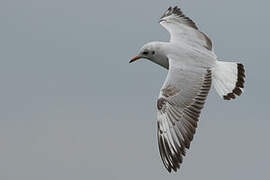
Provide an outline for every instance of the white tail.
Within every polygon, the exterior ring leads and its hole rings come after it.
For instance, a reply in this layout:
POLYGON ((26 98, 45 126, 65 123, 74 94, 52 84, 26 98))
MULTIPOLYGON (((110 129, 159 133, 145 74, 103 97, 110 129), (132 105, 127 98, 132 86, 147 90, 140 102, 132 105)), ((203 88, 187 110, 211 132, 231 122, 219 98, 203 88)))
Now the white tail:
POLYGON ((240 96, 242 93, 244 87, 245 77, 245 70, 243 65, 239 63, 231 62, 227 62, 217 61, 216 65, 213 70, 213 83, 216 90, 218 94, 226 100, 236 99, 236 95, 240 96))

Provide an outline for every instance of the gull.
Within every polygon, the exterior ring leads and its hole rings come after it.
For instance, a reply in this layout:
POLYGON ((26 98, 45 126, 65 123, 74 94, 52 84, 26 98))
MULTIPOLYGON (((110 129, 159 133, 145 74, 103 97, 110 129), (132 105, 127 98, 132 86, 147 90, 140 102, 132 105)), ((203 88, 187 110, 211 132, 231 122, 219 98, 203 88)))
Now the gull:
POLYGON ((159 94, 157 102, 157 133, 160 155, 164 165, 169 172, 178 170, 183 161, 183 158, 186 154, 186 149, 189 149, 192 140, 196 130, 200 114, 203 107, 212 84, 219 95, 225 100, 229 100, 234 99, 242 94, 245 80, 245 70, 243 64, 234 62, 218 61, 217 57, 213 51, 212 42, 206 34, 200 31, 195 23, 188 17, 184 15, 181 9, 177 7, 169 7, 158 22, 170 33, 170 38, 169 42, 151 42, 144 45, 140 50, 137 56, 131 59, 130 63, 142 58, 147 59, 159 65, 168 70, 168 74, 159 94))

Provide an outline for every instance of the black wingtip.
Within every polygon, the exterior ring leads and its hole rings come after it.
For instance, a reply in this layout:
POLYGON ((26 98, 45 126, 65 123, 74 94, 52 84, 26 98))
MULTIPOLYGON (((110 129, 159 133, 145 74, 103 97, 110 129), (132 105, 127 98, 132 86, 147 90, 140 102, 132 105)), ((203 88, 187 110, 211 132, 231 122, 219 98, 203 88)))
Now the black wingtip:
POLYGON ((162 22, 162 19, 166 17, 170 16, 174 14, 176 16, 180 17, 183 22, 184 23, 189 26, 193 28, 198 30, 198 27, 197 26, 189 17, 185 16, 181 9, 182 8, 177 7, 179 6, 171 7, 171 5, 161 17, 159 22, 162 22))

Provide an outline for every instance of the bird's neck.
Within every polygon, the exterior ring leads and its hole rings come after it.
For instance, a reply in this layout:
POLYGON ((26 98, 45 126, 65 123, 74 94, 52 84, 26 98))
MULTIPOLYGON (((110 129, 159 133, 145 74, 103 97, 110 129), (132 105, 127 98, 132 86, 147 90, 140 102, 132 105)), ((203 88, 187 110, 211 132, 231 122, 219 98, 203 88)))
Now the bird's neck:
POLYGON ((168 45, 168 43, 164 42, 155 42, 154 45, 154 47, 156 55, 153 57, 155 58, 149 59, 153 62, 167 69, 169 68, 169 64, 166 52, 166 49, 168 45))

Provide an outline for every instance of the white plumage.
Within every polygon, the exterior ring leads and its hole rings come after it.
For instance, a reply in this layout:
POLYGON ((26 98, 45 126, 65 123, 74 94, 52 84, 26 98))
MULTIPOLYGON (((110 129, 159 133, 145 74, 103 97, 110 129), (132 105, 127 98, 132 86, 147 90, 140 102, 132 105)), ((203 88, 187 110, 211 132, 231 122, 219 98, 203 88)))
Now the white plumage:
POLYGON ((170 7, 160 19, 160 24, 169 31, 171 37, 169 42, 151 42, 143 46, 138 55, 129 62, 142 58, 146 58, 156 63, 169 70, 167 77, 161 89, 157 102, 157 110, 158 139, 160 154, 163 162, 169 173, 172 170, 177 171, 181 164, 185 155, 185 149, 188 149, 195 133, 200 114, 212 84, 213 84, 219 95, 227 100, 234 99, 237 95, 241 95, 244 85, 245 71, 243 65, 238 63, 217 61, 217 57, 212 50, 212 43, 209 37, 198 29, 197 25, 189 18, 183 14, 181 10, 177 7, 172 8, 170 7))

